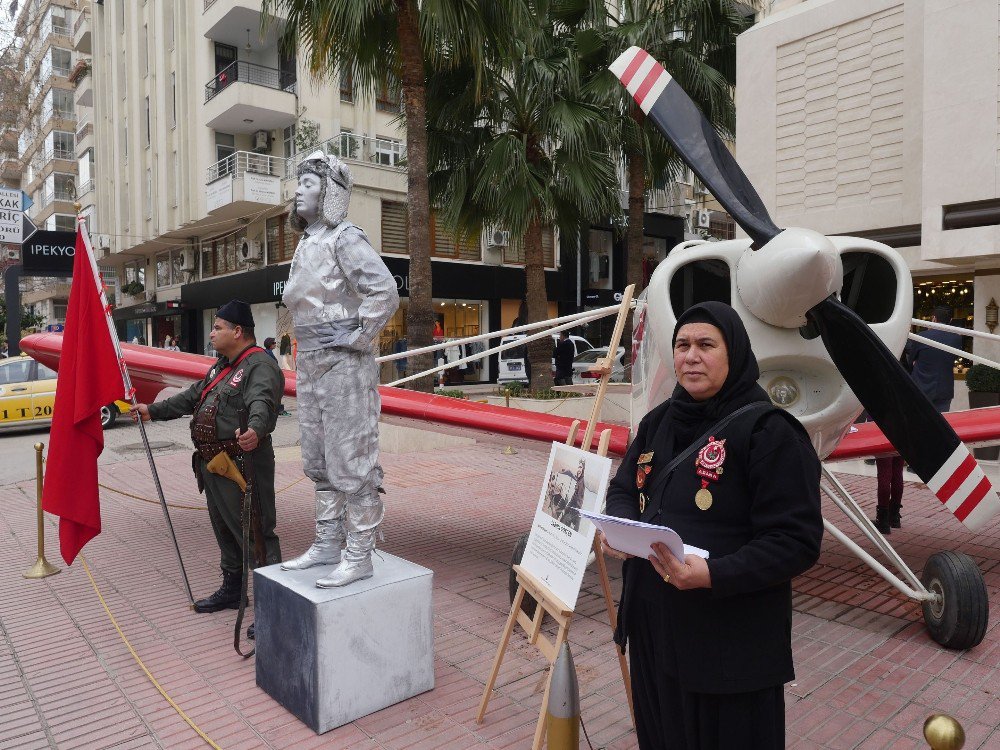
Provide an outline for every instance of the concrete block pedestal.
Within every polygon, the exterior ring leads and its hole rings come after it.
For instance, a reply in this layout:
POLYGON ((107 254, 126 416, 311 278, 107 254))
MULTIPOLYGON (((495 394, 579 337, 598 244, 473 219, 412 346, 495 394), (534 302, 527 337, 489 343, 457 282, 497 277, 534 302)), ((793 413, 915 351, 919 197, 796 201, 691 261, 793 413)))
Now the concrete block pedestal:
POLYGON ((334 566, 319 566, 303 571, 283 571, 278 564, 260 568, 253 573, 256 634, 256 684, 308 726, 319 734, 434 688, 432 592, 433 572, 383 551, 373 557, 374 577, 340 588, 322 589, 315 586, 316 580, 327 575, 334 566))

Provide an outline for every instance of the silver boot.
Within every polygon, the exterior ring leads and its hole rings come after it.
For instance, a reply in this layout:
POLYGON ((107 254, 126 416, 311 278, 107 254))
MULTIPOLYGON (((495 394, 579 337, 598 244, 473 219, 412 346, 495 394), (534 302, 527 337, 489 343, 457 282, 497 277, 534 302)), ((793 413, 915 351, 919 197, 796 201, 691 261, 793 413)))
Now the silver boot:
POLYGON ((346 536, 344 531, 343 516, 346 505, 346 496, 342 493, 327 491, 317 491, 316 496, 317 509, 316 534, 314 542, 305 553, 291 560, 281 563, 281 570, 303 570, 318 565, 338 564, 341 560, 341 552, 346 536))
POLYGON ((371 556, 376 541, 377 529, 384 516, 384 506, 380 495, 376 489, 349 496, 345 524, 347 531, 347 543, 341 563, 327 576, 316 581, 316 587, 327 588, 344 586, 356 581, 372 577, 374 571, 371 556))

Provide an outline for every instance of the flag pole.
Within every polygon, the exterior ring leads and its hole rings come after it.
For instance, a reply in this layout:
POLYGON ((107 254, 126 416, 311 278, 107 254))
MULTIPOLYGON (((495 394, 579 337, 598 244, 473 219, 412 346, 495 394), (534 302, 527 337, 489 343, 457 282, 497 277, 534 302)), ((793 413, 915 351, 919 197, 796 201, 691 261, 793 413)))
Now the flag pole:
MULTIPOLYGON (((88 230, 84 217, 79 215, 80 205, 76 204, 78 226, 83 238, 94 279, 104 312, 110 336, 115 348, 126 396, 130 401, 133 408, 138 404, 135 389, 132 385, 131 380, 111 313, 111 309, 93 252, 88 230)), ((191 607, 194 605, 193 595, 183 562, 179 546, 153 457, 144 423, 140 417, 138 423, 143 444, 158 497, 170 535, 191 607)))

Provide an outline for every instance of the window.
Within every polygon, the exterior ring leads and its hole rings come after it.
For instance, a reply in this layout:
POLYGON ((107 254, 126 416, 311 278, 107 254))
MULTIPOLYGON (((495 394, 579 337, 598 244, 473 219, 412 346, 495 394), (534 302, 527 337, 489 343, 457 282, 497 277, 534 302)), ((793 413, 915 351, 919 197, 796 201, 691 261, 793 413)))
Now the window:
MULTIPOLYGON (((235 136, 231 134, 217 132, 215 136, 217 161, 222 161, 235 153, 235 136)), ((219 176, 223 176, 229 173, 232 169, 232 164, 224 169, 224 165, 220 165, 219 176)))
POLYGON ((76 221, 74 215, 55 214, 55 231, 76 231, 76 221))
POLYGON ((382 201, 381 208, 381 217, 382 253, 408 254, 407 239, 407 211, 405 203, 390 201, 382 201))
POLYGON ((75 200, 76 196, 75 185, 75 175, 63 173, 54 173, 53 178, 54 196, 55 200, 70 201, 75 200))
POLYGON ((26 359, 19 359, 13 361, 0 364, 0 385, 5 385, 29 381, 31 366, 34 360, 26 359))
POLYGON ((730 240, 735 238, 735 223, 730 216, 716 212, 712 212, 710 216, 709 234, 713 237, 720 240, 730 240))
POLYGON ((172 267, 170 260, 170 252, 156 254, 156 284, 157 288, 162 288, 172 285, 171 276, 172 267))
POLYGON ((398 81, 394 79, 389 81, 388 85, 382 88, 378 93, 376 97, 376 108, 378 111, 391 112, 401 112, 401 94, 398 81))
POLYGON ((296 155, 295 135, 296 129, 294 122, 292 125, 283 129, 282 133, 283 141, 283 154, 286 158, 296 155))
POLYGON ((184 266, 184 257, 185 251, 191 252, 189 248, 175 248, 157 254, 155 259, 156 267, 156 287, 160 288, 185 283, 187 271, 184 266))
POLYGON ((123 267, 123 275, 124 281, 123 290, 125 293, 132 294, 124 289, 125 287, 136 283, 140 286, 144 287, 145 283, 145 269, 144 264, 140 261, 128 264, 123 267))
POLYGON ((52 6, 49 11, 52 33, 59 34, 65 36, 73 36, 73 25, 72 10, 70 9, 58 6, 52 6))
POLYGON ((265 237, 267 249, 268 263, 279 263, 291 260, 301 235, 290 228, 287 223, 288 213, 265 220, 265 237))
POLYGON ((431 257, 437 257, 476 261, 481 260, 481 250, 478 236, 457 241, 454 235, 446 230, 441 226, 437 216, 432 211, 431 222, 431 257))
POLYGON ((238 246, 235 236, 233 234, 203 243, 202 264, 202 277, 209 277, 233 272, 239 270, 237 259, 238 246))
POLYGON ((53 131, 52 135, 53 153, 53 157, 57 159, 73 160, 75 155, 75 135, 73 132, 61 131, 53 131))
POLYGON ((390 166, 395 166, 401 158, 403 146, 400 141, 392 139, 376 138, 374 142, 374 150, 373 161, 379 164, 390 166))
POLYGON ((54 116, 64 119, 75 119, 74 91, 68 90, 54 88, 51 91, 53 110, 54 116))
MULTIPOLYGON (((542 228, 542 243, 543 265, 547 268, 555 268, 554 243, 554 234, 552 229, 548 228, 542 228)), ((518 247, 509 245, 503 249, 503 259, 505 263, 520 264, 525 264, 525 256, 523 243, 518 247)))
POLYGON ((340 101, 348 103, 354 103, 353 83, 352 73, 348 70, 342 70, 340 78, 340 101))
POLYGON ((68 77, 72 71, 73 64, 72 59, 72 51, 56 47, 51 47, 51 56, 52 72, 56 75, 64 77, 68 77))

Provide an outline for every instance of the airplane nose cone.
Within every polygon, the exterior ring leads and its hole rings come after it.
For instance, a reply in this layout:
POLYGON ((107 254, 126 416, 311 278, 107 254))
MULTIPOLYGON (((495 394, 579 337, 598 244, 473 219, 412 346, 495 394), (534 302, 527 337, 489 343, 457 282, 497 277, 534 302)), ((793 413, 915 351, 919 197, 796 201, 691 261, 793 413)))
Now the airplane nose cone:
POLYGON ((737 268, 737 289, 743 304, 758 318, 772 325, 785 328, 796 328, 806 324, 806 311, 841 289, 843 281, 843 268, 839 253, 828 238, 814 231, 798 228, 789 228, 780 233, 759 250, 746 250, 740 259, 737 268))

